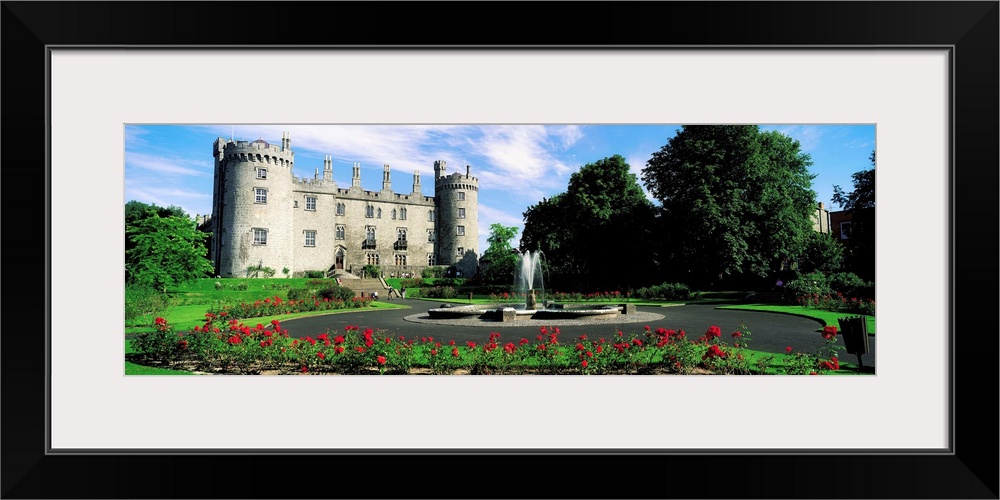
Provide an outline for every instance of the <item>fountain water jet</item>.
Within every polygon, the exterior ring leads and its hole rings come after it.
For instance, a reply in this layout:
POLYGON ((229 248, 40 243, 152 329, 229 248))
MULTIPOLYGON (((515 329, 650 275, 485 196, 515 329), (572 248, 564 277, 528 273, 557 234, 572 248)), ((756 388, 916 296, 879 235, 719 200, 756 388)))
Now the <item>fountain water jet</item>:
POLYGON ((514 293, 518 295, 524 295, 526 298, 526 308, 536 310, 545 307, 537 305, 540 298, 544 305, 545 298, 544 289, 544 282, 541 264, 543 255, 541 251, 532 252, 526 251, 520 255, 518 264, 515 268, 515 273, 513 289, 514 293))

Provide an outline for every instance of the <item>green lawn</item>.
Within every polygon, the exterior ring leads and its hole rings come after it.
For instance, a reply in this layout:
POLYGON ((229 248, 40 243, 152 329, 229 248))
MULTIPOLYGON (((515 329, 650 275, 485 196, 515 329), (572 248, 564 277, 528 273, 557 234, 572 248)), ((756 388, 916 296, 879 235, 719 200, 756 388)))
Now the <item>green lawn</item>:
MULTIPOLYGON (((719 309, 727 309, 769 312, 794 315, 805 317, 817 320, 826 325, 839 326, 838 322, 838 318, 859 315, 837 312, 827 311, 803 307, 796 305, 752 304, 741 304, 735 305, 720 306, 719 309)), ((875 317, 865 315, 869 335, 875 335, 875 317)))
MULTIPOLYGON (((125 375, 193 375, 195 373, 181 370, 175 370, 151 367, 140 365, 126 361, 125 364, 125 375)), ((132 341, 125 339, 124 350, 125 354, 133 354, 136 352, 132 349, 131 342, 132 341)))
MULTIPOLYGON (((360 309, 345 309, 329 311, 316 311, 251 318, 239 320, 246 324, 266 324, 275 318, 280 321, 308 316, 362 312, 369 312, 378 310, 408 308, 409 306, 393 303, 389 301, 373 301, 369 307, 360 309)), ((188 330, 197 325, 203 324, 208 306, 202 305, 169 306, 163 316, 170 324, 181 330, 188 330)), ((153 331, 152 325, 145 327, 126 327, 125 334, 131 334, 153 331)))

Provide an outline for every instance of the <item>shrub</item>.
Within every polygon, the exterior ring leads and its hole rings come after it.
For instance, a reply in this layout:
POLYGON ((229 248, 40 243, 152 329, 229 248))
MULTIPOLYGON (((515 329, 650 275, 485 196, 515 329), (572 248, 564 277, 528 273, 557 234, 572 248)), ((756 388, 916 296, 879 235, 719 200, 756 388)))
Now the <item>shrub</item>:
POLYGON ((168 304, 167 296, 156 291, 152 286, 140 284, 130 284, 125 286, 125 326, 151 326, 155 317, 161 314, 168 304))
POLYGON ((847 297, 872 298, 873 294, 872 284, 863 280, 854 273, 846 272, 827 274, 816 272, 802 275, 798 278, 789 282, 785 285, 786 295, 790 301, 797 301, 799 297, 806 296, 842 295, 847 297))
MULTIPOLYGON (((457 295, 455 288, 450 286, 436 286, 432 288, 421 288, 418 296, 426 298, 439 298, 450 299, 456 297, 457 295)), ((408 296, 410 292, 408 288, 408 296)))
POLYGON ((318 296, 325 299, 348 301, 352 299, 355 295, 353 290, 337 285, 333 285, 322 289, 318 292, 318 296))
POLYGON ((801 275, 797 278, 786 283, 784 287, 786 295, 790 300, 795 301, 798 297, 808 295, 828 295, 832 292, 828 278, 825 274, 818 272, 814 272, 801 275))
POLYGON ((311 278, 315 279, 320 278, 324 278, 326 274, 322 271, 313 270, 309 271, 305 271, 303 275, 307 278, 311 278))
POLYGON ((855 296, 869 298, 869 294, 866 292, 866 288, 871 287, 870 283, 866 282, 854 273, 846 272, 829 274, 829 285, 833 292, 842 294, 846 296, 855 296))
POLYGON ((444 276, 447 268, 439 266, 435 266, 433 267, 428 267, 423 269, 421 274, 423 278, 440 278, 444 276))
POLYGON ((636 295, 643 299, 682 300, 687 300, 691 299, 691 291, 687 285, 680 283, 663 283, 663 284, 640 288, 636 291, 636 295))
POLYGON ((272 278, 276 271, 273 268, 261 265, 251 265, 246 270, 246 277, 257 277, 272 278))
POLYGON ((287 300, 303 300, 308 299, 316 295, 317 290, 313 289, 305 288, 293 288, 288 291, 287 296, 287 300))
POLYGON ((367 277, 376 277, 381 276, 381 270, 379 266, 375 265, 368 264, 363 266, 362 270, 366 278, 367 277))

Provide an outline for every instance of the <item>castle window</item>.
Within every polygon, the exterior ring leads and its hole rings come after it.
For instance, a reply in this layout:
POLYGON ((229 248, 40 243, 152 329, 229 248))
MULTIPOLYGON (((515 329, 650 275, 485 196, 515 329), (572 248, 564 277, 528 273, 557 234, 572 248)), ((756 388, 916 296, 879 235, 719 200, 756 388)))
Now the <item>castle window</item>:
POLYGON ((383 209, 379 208, 377 210, 377 218, 381 219, 382 217, 382 210, 383 209))
POLYGON ((458 247, 457 249, 457 253, 460 258, 464 255, 464 247, 458 247))
POLYGON ((431 209, 428 213, 428 221, 433 222, 434 222, 434 211, 432 210, 431 209))
POLYGON ((305 243, 304 243, 306 247, 312 247, 316 246, 316 230, 307 230, 304 232, 305 236, 305 243))
POLYGON ((465 193, 463 192, 458 192, 458 200, 460 201, 464 201, 465 199, 465 193))
POLYGON ((297 208, 299 207, 299 203, 298 200, 293 200, 293 208, 297 208))
POLYGON ((396 209, 393 209, 391 213, 391 217, 394 221, 397 217, 397 213, 396 209))
POLYGON ((464 208, 459 208, 458 211, 458 218, 465 218, 466 216, 466 209, 464 208))
POLYGON ((305 201, 306 201, 305 206, 305 210, 315 211, 316 207, 317 197, 313 196, 306 196, 305 201))
POLYGON ((253 245, 267 245, 267 229, 259 228, 253 228, 253 245))
POLYGON ((406 255, 400 254, 396 254, 395 257, 395 265, 398 266, 406 266, 407 264, 406 255))
POLYGON ((406 241, 406 236, 407 230, 404 228, 401 228, 397 229, 397 239, 400 241, 406 241))
POLYGON ((345 215, 345 204, 339 202, 336 206, 336 215, 342 216, 345 215))
POLYGON ((266 179, 267 177, 267 169, 265 168, 258 168, 257 171, 257 178, 260 179, 266 179))
POLYGON ((435 240, 435 234, 433 230, 428 230, 428 237, 427 241, 430 242, 434 242, 435 240))
POLYGON ((427 264, 428 266, 432 266, 435 265, 435 261, 434 254, 428 254, 427 257, 427 264))
POLYGON ((401 208, 400 211, 400 219, 401 219, 405 220, 407 217, 407 212, 406 208, 401 208))
POLYGON ((367 264, 374 265, 378 265, 379 263, 379 254, 370 252, 366 254, 367 264))
POLYGON ((376 228, 373 226, 366 226, 366 239, 370 244, 374 245, 376 240, 376 228))
POLYGON ((337 225, 336 228, 335 238, 338 240, 344 240, 345 238, 345 226, 343 225, 337 225))
POLYGON ((457 226, 457 235, 462 236, 466 235, 465 234, 465 226, 457 226))
POLYGON ((366 218, 373 218, 374 216, 374 207, 371 205, 367 205, 366 208, 366 218))
POLYGON ((260 204, 266 204, 267 200, 267 189, 263 188, 255 188, 255 203, 260 204))

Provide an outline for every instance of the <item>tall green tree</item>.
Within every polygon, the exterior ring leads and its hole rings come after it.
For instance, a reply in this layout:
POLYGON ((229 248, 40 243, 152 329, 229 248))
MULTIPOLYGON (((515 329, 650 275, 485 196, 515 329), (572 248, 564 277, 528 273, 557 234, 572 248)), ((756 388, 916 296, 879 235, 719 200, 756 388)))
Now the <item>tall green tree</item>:
POLYGON ((625 289, 646 284, 653 262, 650 242, 654 215, 652 203, 647 199, 635 175, 631 173, 629 165, 621 155, 614 155, 580 167, 571 177, 566 191, 530 207, 524 212, 525 227, 520 250, 542 250, 551 282, 557 286, 581 289, 625 289))
POLYGON ((126 272, 130 282, 150 286, 159 291, 163 291, 166 287, 210 275, 214 268, 207 258, 207 250, 204 244, 209 235, 196 229, 196 222, 191 218, 174 216, 162 217, 155 213, 150 216, 141 219, 126 228, 126 237, 132 244, 132 248, 126 252, 126 272))
POLYGON ((512 285, 519 257, 511 242, 516 236, 519 230, 516 226, 505 226, 499 223, 495 223, 490 225, 490 234, 487 239, 488 247, 484 253, 482 259, 486 264, 483 269, 481 278, 484 283, 494 285, 512 285))
POLYGON ((726 282, 742 285, 749 285, 776 272, 802 255, 812 228, 811 215, 817 194, 810 188, 814 175, 809 173, 810 156, 802 152, 797 141, 779 132, 763 132, 756 126, 733 126, 685 126, 647 161, 642 177, 647 188, 661 204, 661 226, 664 238, 661 253, 670 280, 683 282, 695 287, 708 287, 726 282))
MULTIPOLYGON (((135 200, 131 200, 126 203, 124 207, 124 215, 126 231, 137 224, 142 220, 153 216, 166 217, 187 217, 187 213, 180 207, 173 205, 164 207, 135 200)), ((127 256, 135 248, 135 244, 131 238, 126 237, 125 242, 125 252, 127 256)))
POLYGON ((187 213, 180 206, 171 205, 163 207, 134 200, 125 203, 125 223, 126 227, 133 225, 140 220, 146 218, 155 214, 161 217, 168 217, 172 216, 181 217, 187 217, 187 213))
POLYGON ((876 259, 875 238, 875 201, 875 170, 876 154, 873 150, 869 158, 872 168, 859 171, 852 174, 853 191, 847 193, 838 185, 833 186, 834 192, 832 200, 845 210, 851 212, 851 236, 845 259, 845 266, 863 279, 870 281, 875 280, 875 263, 876 259))

